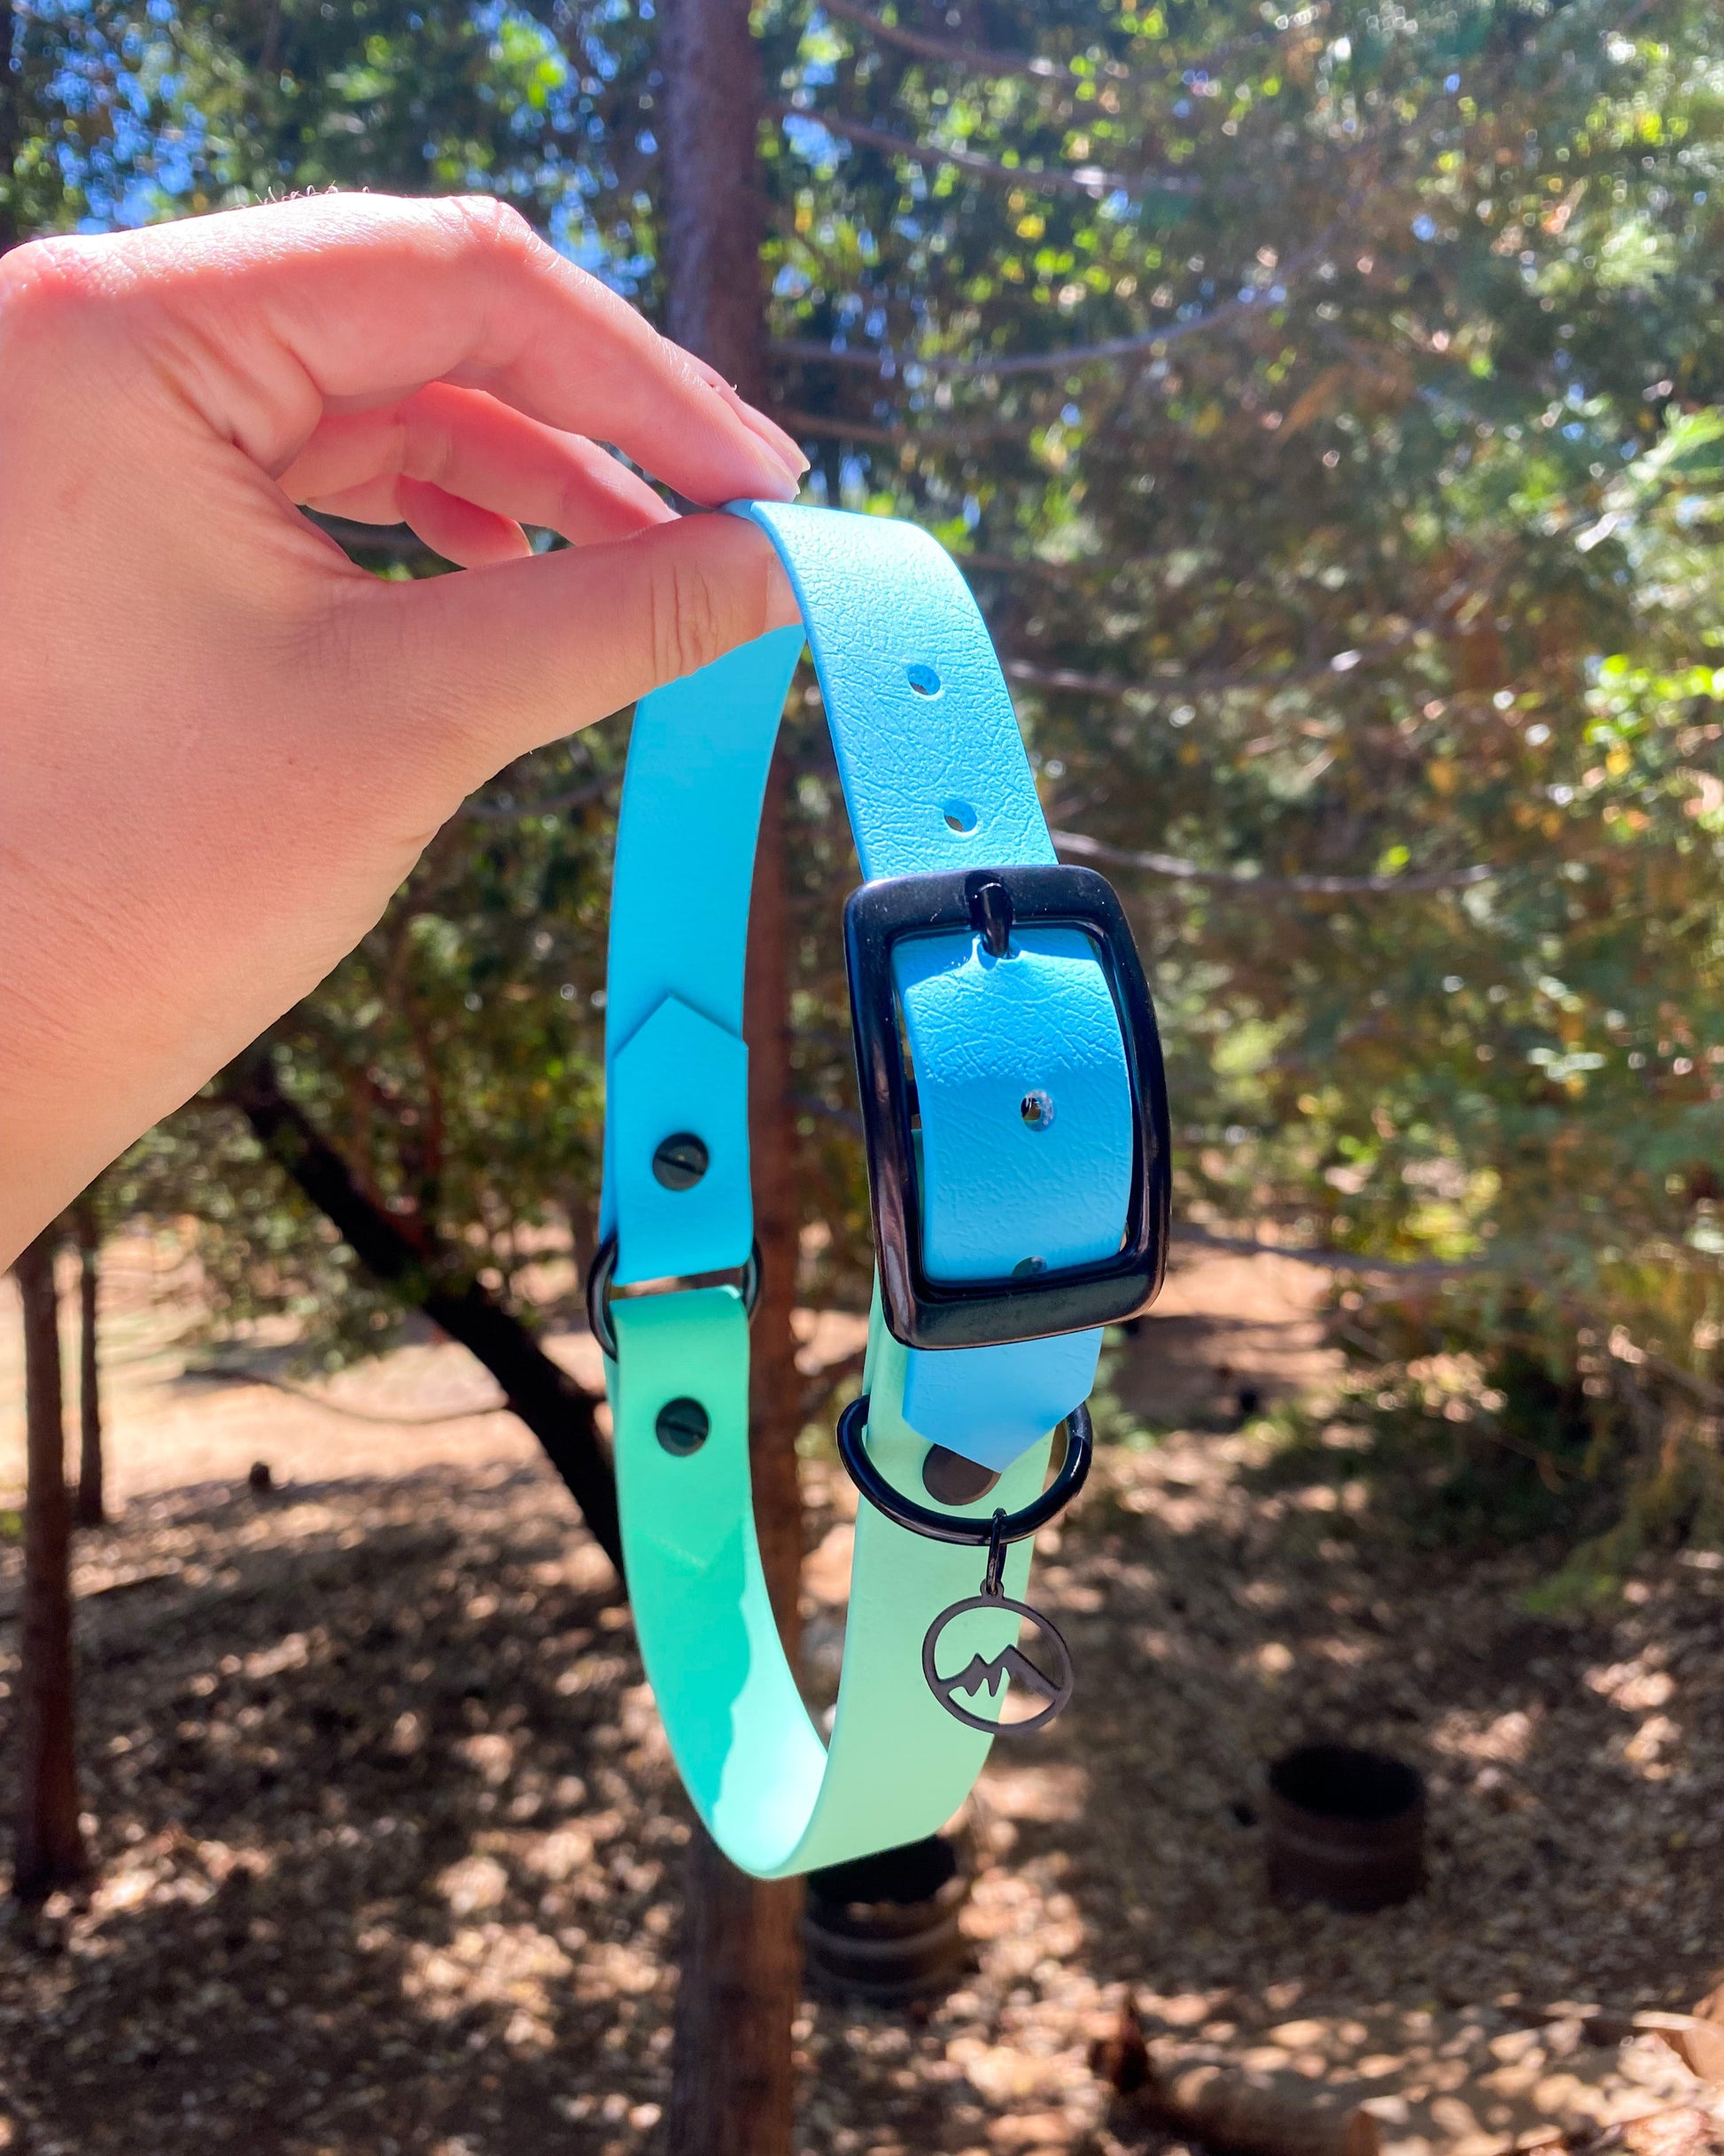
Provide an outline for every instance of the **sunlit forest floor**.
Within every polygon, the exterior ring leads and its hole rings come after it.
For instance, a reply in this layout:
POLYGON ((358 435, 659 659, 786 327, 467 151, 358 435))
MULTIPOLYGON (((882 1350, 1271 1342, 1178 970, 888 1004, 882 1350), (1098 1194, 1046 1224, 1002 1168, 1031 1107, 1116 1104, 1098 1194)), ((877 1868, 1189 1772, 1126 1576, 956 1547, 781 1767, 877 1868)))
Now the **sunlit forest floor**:
MULTIPOLYGON (((1302 2147, 1327 2149, 1323 2121, 1373 2097, 1386 2148, 1487 2150, 1540 2137, 1598 2148, 1609 2120, 1655 2109, 1679 2137, 1615 2144, 1675 2155, 1705 2146, 1705 2090, 1655 2036, 1590 2044, 1576 2009, 1688 2009, 1724 1970, 1724 1572, 1703 1553, 1648 1561, 1619 1603, 1559 1617, 1529 1615, 1524 1599, 1560 1552, 1432 1545, 1349 1425, 1249 1413, 1333 1380, 1315 1315, 1324 1276, 1284 1259, 1210 1257, 1190 1263, 1112 1374, 1114 1390, 1158 1437, 1109 1446, 1078 1512, 1044 1544, 1040 1592, 1072 1638, 1080 1678, 1074 1708, 1046 1737, 998 1754, 982 1785, 970 1969, 950 1996, 912 2014, 812 2000, 797 2026, 805 2156, 1107 2156, 1176 2145, 1140 2098, 1117 2100, 1088 2061, 1130 1990, 1167 2084, 1246 2087, 1316 2121, 1302 2147), (1276 1906, 1264 1895, 1258 1791, 1264 1761, 1311 1733, 1390 1747, 1425 1771, 1433 1797, 1429 1891, 1405 1908, 1365 1919, 1276 1906)), ((17 2156, 144 2156, 229 2148, 297 2156, 624 2156, 654 2147, 667 2083, 680 1849, 687 1827, 616 1582, 527 1439, 457 1350, 421 1343, 333 1383, 323 1404, 258 1382, 185 1376, 157 1289, 116 1279, 110 1332, 115 1526, 78 1545, 83 1791, 100 1869, 92 1892, 0 1927, 0 2147, 17 2156), (271 1465, 273 1494, 245 1488, 252 1459, 271 1465)), ((812 1459, 805 1604, 815 1683, 836 1654, 852 1506, 841 1477, 812 1459)), ((19 1477, 16 1365, 0 1365, 0 1493, 19 1477)), ((15 1617, 18 1552, 0 1545, 0 1619, 15 1617)), ((15 1669, 16 1623, 0 1622, 0 1683, 15 1669)), ((810 1349, 819 1359, 850 1344, 835 1319, 810 1349)), ((571 1335, 556 1345, 587 1378, 590 1343, 571 1335)), ((12 1751, 0 1699, 0 1808, 12 1751)))

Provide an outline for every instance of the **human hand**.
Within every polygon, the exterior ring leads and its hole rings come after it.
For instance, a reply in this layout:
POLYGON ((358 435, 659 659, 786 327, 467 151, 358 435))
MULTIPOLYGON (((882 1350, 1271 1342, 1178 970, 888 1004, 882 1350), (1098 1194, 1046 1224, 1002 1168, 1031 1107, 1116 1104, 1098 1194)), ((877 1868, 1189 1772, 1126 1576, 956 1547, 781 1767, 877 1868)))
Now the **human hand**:
POLYGON ((797 614, 768 541, 739 518, 678 516, 595 441, 608 441, 692 501, 793 497, 804 461, 790 439, 495 202, 324 196, 110 237, 36 242, 0 260, 0 1266, 131 1140, 182 1101, 328 972, 378 917, 431 833, 501 766, 797 614), (387 523, 402 518, 467 573, 403 584, 363 573, 293 503, 387 523), (520 523, 552 526, 571 549, 532 558, 520 523))

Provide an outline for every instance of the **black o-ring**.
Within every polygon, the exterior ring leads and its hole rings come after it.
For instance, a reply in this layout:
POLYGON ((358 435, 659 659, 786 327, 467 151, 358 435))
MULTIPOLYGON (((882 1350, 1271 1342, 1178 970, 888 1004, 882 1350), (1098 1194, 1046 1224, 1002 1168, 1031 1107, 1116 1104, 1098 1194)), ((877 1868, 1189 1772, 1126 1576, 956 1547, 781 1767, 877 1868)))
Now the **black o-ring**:
MULTIPOLYGON (((617 1237, 613 1231, 599 1246, 586 1279, 585 1295, 589 1327, 608 1359, 616 1359, 617 1350, 616 1333, 610 1314, 610 1292, 618 1255, 617 1237)), ((762 1275, 762 1254, 757 1240, 752 1242, 749 1255, 742 1270, 740 1288, 747 1316, 752 1320, 759 1297, 762 1275)))
POLYGON ((836 1429, 839 1456, 859 1492, 890 1521, 910 1530, 947 1544, 979 1547, 1025 1539, 1053 1518, 1081 1491, 1091 1467, 1093 1446, 1092 1427, 1087 1406, 1080 1403, 1066 1419, 1067 1454, 1054 1482, 1035 1500, 1013 1513, 965 1516, 935 1511, 905 1497, 887 1482, 868 1454, 863 1441, 867 1421, 870 1396, 861 1395, 842 1412, 836 1429))

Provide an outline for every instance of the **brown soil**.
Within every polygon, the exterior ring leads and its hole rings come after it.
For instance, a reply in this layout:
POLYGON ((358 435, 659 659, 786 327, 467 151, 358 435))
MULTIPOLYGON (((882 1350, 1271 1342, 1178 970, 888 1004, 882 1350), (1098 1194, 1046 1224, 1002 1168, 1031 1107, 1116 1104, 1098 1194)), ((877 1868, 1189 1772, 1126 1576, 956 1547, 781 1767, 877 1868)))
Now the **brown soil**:
MULTIPOLYGON (((1288 1260, 1199 1257, 1130 1345, 1117 1389, 1145 1420, 1184 1426, 1155 1450, 1111 1450, 1076 1517, 1044 1540, 1038 1589, 1074 1641, 1078 1700, 1048 1736, 998 1755, 984 1778, 971 1971, 950 1997, 915 2015, 811 2002, 798 2027, 804 2156, 1110 2156, 1167 2144, 1140 2099, 1116 2103, 1087 2059, 1131 1989, 1155 2043, 1322 2088, 1351 2074, 1406 2097, 1399 2147, 1504 2148, 1531 2113, 1584 2141, 1603 2113, 1542 2059, 1508 2091, 1539 2010, 1556 2000, 1686 2008, 1724 1964, 1724 1568, 1674 1559, 1648 1565, 1619 1607, 1558 1623, 1524 1613, 1549 1553, 1437 1560, 1377 1519, 1362 1482, 1268 1473, 1266 1428, 1236 1428, 1240 1383, 1271 1396, 1325 1374, 1314 1312, 1324 1276, 1288 1260), (1423 1768, 1432 1789, 1431 1886, 1417 1902, 1368 1919, 1272 1905, 1262 1890, 1262 1763, 1313 1732, 1387 1746, 1423 1768)), ((687 1825, 615 1583, 532 1449, 458 1350, 422 1342, 307 1400, 265 1386, 190 1378, 135 1254, 113 1276, 110 1441, 119 1522, 79 1545, 81 1720, 97 1887, 0 1930, 0 2147, 34 2156, 153 2156, 234 2148, 281 2156, 625 2156, 653 2147, 665 2090, 679 1860, 687 1825), (243 1488, 253 1459, 271 1463, 276 1495, 243 1488)), ((835 1640, 845 1584, 847 1487, 813 1461, 806 1600, 816 1656, 835 1640)), ((19 1414, 15 1366, 0 1362, 0 1488, 16 1481, 19 1414)), ((1644 2110, 1675 2099, 1625 2052, 1603 2100, 1644 2110)), ((0 1611, 15 1599, 16 1553, 0 1550, 0 1611)), ((586 1377, 591 1344, 574 1334, 555 1344, 586 1377)), ((0 1630, 0 1685, 11 1677, 16 1626, 0 1630)), ((849 1344, 829 1324, 814 1359, 849 1344)))

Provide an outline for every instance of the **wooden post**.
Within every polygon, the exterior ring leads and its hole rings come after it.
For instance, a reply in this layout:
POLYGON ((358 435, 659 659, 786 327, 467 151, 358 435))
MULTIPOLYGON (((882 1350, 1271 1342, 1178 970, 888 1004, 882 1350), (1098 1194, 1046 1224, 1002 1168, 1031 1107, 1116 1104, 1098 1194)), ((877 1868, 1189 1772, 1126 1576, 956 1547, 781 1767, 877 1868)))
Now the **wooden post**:
MULTIPOLYGON (((661 31, 665 176, 664 214, 668 334, 720 370, 750 401, 764 397, 764 318, 757 147, 761 92, 746 0, 665 0, 661 31)), ((801 1990, 800 1883, 756 1883, 731 1866, 697 1825, 689 1854, 666 2143, 669 2156, 790 2156, 794 2098, 791 2028, 801 1990)), ((795 1449, 802 1413, 790 1322, 799 1245, 788 1077, 788 928, 783 844, 784 771, 775 759, 755 868, 745 1024, 749 1048, 750 1130, 756 1226, 763 1257, 763 1286, 751 1339, 750 1452, 756 1521, 765 1574, 787 1651, 795 1656, 802 1526, 795 1449)))
POLYGON ((33 1902, 80 1878, 87 1869, 76 1781, 69 1557, 71 1519, 66 1480, 62 1381, 54 1262, 59 1239, 58 1224, 41 1233, 15 1262, 23 1309, 27 1406, 27 1487, 20 1662, 17 1705, 19 1795, 12 1893, 33 1902))
POLYGON ((101 1527, 105 1522, 104 1462, 100 1394, 98 1311, 99 1296, 100 1223, 92 1187, 81 1195, 74 1209, 80 1262, 80 1460, 75 1515, 79 1527, 101 1527))

